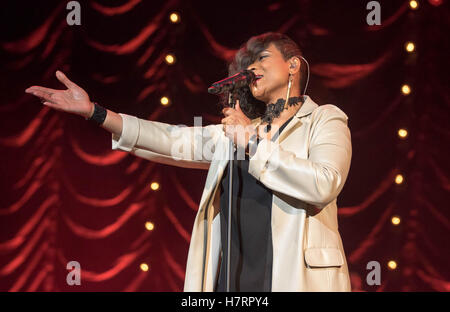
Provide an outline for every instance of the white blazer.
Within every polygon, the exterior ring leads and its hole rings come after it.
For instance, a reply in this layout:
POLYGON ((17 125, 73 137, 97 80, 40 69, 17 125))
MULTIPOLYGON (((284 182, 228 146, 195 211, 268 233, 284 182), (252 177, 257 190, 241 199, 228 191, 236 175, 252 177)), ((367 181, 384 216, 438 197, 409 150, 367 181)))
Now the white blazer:
MULTIPOLYGON (((264 140, 259 143, 255 153, 249 162, 249 173, 273 191, 272 212, 271 217, 273 252, 272 291, 350 291, 351 287, 344 249, 338 229, 337 212, 337 197, 345 183, 351 163, 352 147, 347 115, 335 105, 328 104, 319 106, 308 95, 295 116, 274 141, 264 140)), ((230 141, 224 134, 222 124, 203 126, 185 127, 141 119, 125 114, 120 114, 123 119, 123 129, 120 137, 112 135, 112 149, 119 149, 155 162, 189 168, 208 169, 207 178, 193 227, 186 268, 184 291, 213 291, 219 271, 221 245, 220 232, 220 181, 228 161, 230 141)), ((255 125, 261 120, 257 118, 251 121, 255 125)))

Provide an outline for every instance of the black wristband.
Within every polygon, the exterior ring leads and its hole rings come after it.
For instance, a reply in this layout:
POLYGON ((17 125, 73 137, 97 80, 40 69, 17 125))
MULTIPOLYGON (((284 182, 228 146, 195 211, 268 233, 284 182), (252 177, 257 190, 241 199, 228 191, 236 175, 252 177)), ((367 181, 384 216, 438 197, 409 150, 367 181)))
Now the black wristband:
POLYGON ((107 112, 107 110, 103 107, 99 105, 95 102, 93 102, 94 106, 94 111, 92 116, 88 118, 85 119, 92 122, 93 122, 98 125, 102 125, 106 118, 107 112))

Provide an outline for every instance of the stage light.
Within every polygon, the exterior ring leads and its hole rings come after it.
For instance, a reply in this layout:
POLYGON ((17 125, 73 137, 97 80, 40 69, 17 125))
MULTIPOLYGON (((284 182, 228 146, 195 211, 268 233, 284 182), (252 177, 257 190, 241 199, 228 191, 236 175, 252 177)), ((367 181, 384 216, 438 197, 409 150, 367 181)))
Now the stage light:
POLYGON ((168 97, 165 96, 160 99, 161 104, 165 106, 169 104, 169 102, 170 102, 168 97))
POLYGON ((180 17, 178 13, 174 12, 170 14, 170 19, 172 23, 178 23, 180 21, 180 17))
POLYGON ((397 264, 396 261, 392 260, 391 259, 388 263, 388 268, 392 270, 395 270, 397 268, 397 264))
POLYGON ((413 42, 407 42, 405 45, 405 47, 406 51, 411 53, 412 52, 415 50, 415 46, 413 42))
POLYGON ((407 137, 408 135, 408 131, 405 129, 402 128, 398 130, 398 136, 403 139, 407 137))
POLYGON ((404 180, 403 175, 399 174, 397 174, 395 178, 395 182, 396 184, 400 184, 403 183, 404 180))
POLYGON ((167 54, 165 58, 166 63, 170 65, 174 64, 176 60, 174 55, 170 54, 167 54))
POLYGON ((403 94, 406 95, 410 94, 411 92, 411 87, 410 89, 409 85, 406 84, 402 86, 402 90, 401 88, 403 94))
POLYGON ((148 221, 145 223, 145 226, 148 231, 152 231, 154 228, 154 224, 152 222, 148 221))
POLYGON ((395 215, 391 218, 391 220, 392 224, 396 226, 400 224, 401 220, 399 216, 395 215))
POLYGON ((417 9, 418 7, 418 2, 414 0, 411 0, 409 3, 411 9, 417 9))
POLYGON ((140 269, 145 272, 149 270, 149 266, 145 263, 141 263, 143 264, 140 264, 140 269))
POLYGON ((160 187, 158 182, 152 182, 151 185, 151 189, 155 191, 159 189, 159 187, 160 187))

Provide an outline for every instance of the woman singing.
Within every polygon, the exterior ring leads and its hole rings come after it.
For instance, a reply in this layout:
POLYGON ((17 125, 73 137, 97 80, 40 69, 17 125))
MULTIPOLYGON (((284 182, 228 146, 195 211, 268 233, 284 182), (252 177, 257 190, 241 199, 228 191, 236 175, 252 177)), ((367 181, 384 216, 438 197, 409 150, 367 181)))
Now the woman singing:
POLYGON ((305 92, 309 76, 308 65, 296 43, 285 35, 277 33, 267 33, 251 38, 240 48, 229 68, 230 76, 245 69, 253 71, 258 79, 234 92, 232 98, 236 100, 235 108, 225 105, 221 124, 205 126, 183 127, 141 119, 130 115, 112 112, 90 101, 88 94, 59 71, 55 74, 68 90, 57 90, 36 86, 30 87, 25 91, 40 98, 44 105, 60 110, 80 115, 97 123, 112 133, 112 148, 122 150, 152 161, 184 167, 208 169, 208 175, 193 227, 186 268, 184 291, 226 291, 226 271, 229 183, 229 163, 230 141, 234 143, 230 267, 230 291, 351 291, 347 262, 337 223, 337 197, 344 185, 350 168, 352 151, 350 131, 347 124, 348 116, 336 106, 329 104, 318 106, 305 92))

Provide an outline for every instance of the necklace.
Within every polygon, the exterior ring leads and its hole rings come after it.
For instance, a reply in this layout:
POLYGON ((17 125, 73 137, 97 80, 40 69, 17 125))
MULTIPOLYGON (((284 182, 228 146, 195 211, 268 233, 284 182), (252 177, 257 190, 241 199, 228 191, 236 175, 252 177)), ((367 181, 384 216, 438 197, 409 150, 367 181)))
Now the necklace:
POLYGON ((266 133, 270 131, 271 130, 271 126, 273 119, 278 118, 281 113, 284 109, 288 109, 288 107, 295 105, 296 105, 300 102, 303 103, 303 97, 300 97, 296 96, 294 97, 290 97, 287 104, 286 108, 285 106, 285 100, 281 98, 277 100, 276 104, 271 103, 267 105, 266 110, 261 120, 268 123, 264 130, 266 133))

